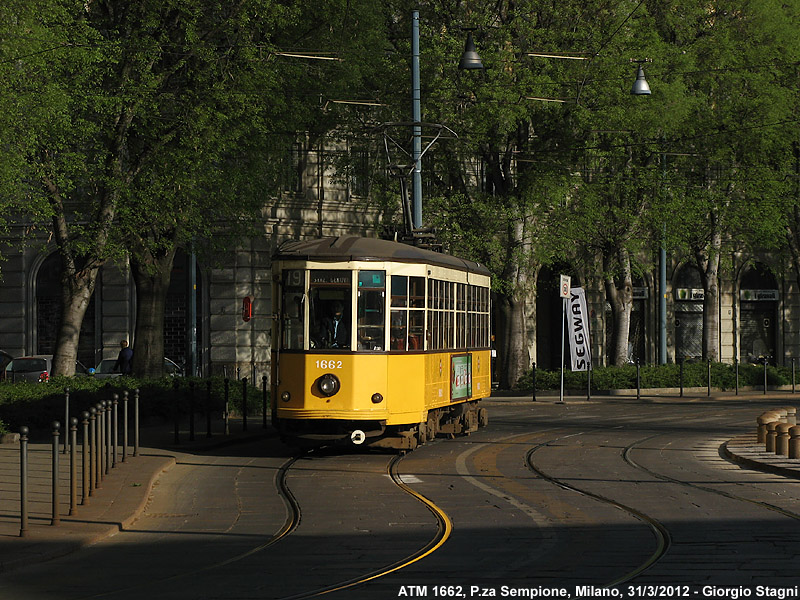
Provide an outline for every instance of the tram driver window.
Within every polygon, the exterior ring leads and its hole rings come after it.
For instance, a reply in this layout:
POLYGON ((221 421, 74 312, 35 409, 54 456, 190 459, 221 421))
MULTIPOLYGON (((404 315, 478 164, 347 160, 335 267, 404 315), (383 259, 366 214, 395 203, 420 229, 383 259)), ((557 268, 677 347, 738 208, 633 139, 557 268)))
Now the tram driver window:
POLYGON ((373 350, 377 351, 385 349, 385 313, 386 291, 385 286, 386 276, 385 271, 360 271, 358 277, 358 311, 357 334, 358 350, 373 350))
POLYGON ((313 349, 322 349, 346 351, 351 350, 351 303, 352 275, 350 271, 342 270, 312 270, 310 274, 309 307, 309 346, 313 349))

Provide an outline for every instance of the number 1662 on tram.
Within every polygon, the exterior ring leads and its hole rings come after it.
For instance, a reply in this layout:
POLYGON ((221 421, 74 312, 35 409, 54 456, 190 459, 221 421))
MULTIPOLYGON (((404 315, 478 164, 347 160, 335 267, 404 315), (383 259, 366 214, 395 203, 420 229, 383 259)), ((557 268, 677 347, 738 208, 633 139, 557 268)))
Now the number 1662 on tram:
POLYGON ((273 307, 277 308, 273 323, 272 380, 272 421, 286 441, 339 442, 409 450, 439 435, 469 433, 488 423, 486 409, 479 406, 479 400, 490 395, 490 279, 488 269, 474 262, 396 242, 356 237, 341 237, 286 242, 279 247, 273 258, 273 307))

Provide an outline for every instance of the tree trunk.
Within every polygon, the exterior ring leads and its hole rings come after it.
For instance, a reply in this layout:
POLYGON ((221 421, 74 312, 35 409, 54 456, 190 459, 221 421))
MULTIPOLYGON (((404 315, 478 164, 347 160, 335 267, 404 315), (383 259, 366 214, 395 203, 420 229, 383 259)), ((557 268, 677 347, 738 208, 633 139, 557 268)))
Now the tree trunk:
POLYGON ((620 269, 620 274, 615 278, 609 264, 611 259, 608 255, 604 254, 603 258, 605 275, 604 280, 607 299, 611 305, 613 320, 613 332, 612 343, 613 353, 611 357, 614 366, 623 366, 628 363, 629 356, 628 347, 633 295, 632 273, 630 256, 626 250, 622 249, 617 252, 616 260, 620 269))
POLYGON ((525 317, 524 310, 524 299, 520 299, 504 294, 495 294, 494 309, 497 327, 496 336, 497 342, 496 346, 498 358, 497 363, 499 385, 501 389, 511 389, 530 365, 529 355, 527 350, 525 317))
POLYGON ((163 375, 164 355, 164 324, 167 295, 175 253, 174 249, 156 258, 149 254, 146 260, 139 258, 131 258, 132 274, 136 287, 137 308, 132 367, 133 373, 138 377, 159 377, 163 375))
POLYGON ((61 318, 57 335, 51 375, 71 376, 75 374, 75 367, 81 326, 95 287, 98 272, 98 268, 85 269, 74 274, 70 274, 69 269, 64 263, 64 256, 62 252, 62 280, 61 291, 62 295, 61 318))
POLYGON ((712 248, 709 256, 704 253, 696 252, 696 260, 703 276, 704 293, 703 310, 703 332, 702 336, 703 352, 703 359, 715 362, 720 361, 719 350, 719 295, 719 273, 720 255, 719 248, 712 248))

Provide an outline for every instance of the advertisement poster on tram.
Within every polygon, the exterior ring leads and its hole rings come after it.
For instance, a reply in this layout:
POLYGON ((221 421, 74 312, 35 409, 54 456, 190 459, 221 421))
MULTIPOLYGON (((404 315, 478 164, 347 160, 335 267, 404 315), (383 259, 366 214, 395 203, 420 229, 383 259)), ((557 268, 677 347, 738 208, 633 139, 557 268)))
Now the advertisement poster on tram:
POLYGON ((472 364, 471 355, 468 354, 452 356, 451 361, 451 400, 458 400, 471 397, 472 393, 472 364))

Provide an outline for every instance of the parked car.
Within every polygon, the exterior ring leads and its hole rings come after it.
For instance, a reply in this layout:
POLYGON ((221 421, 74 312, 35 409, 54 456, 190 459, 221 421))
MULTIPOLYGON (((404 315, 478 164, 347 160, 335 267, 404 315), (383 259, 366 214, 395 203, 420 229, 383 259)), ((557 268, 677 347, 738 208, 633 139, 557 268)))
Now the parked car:
MULTIPOLYGON (((53 355, 32 355, 34 356, 18 357, 14 358, 6 365, 5 370, 6 380, 13 382, 18 382, 22 381, 43 383, 48 382, 52 371, 52 367, 53 355)), ((76 375, 86 375, 88 370, 78 361, 76 361, 75 372, 76 375)))
MULTIPOLYGON (((113 358, 108 358, 100 361, 94 370, 94 377, 99 379, 112 378, 121 376, 120 372, 113 370, 117 360, 113 358)), ((174 377, 183 375, 183 370, 179 365, 170 359, 165 357, 163 370, 165 375, 174 377)))
POLYGON ((6 367, 13 359, 12 355, 4 351, 0 350, 0 381, 5 380, 6 378, 6 367))

